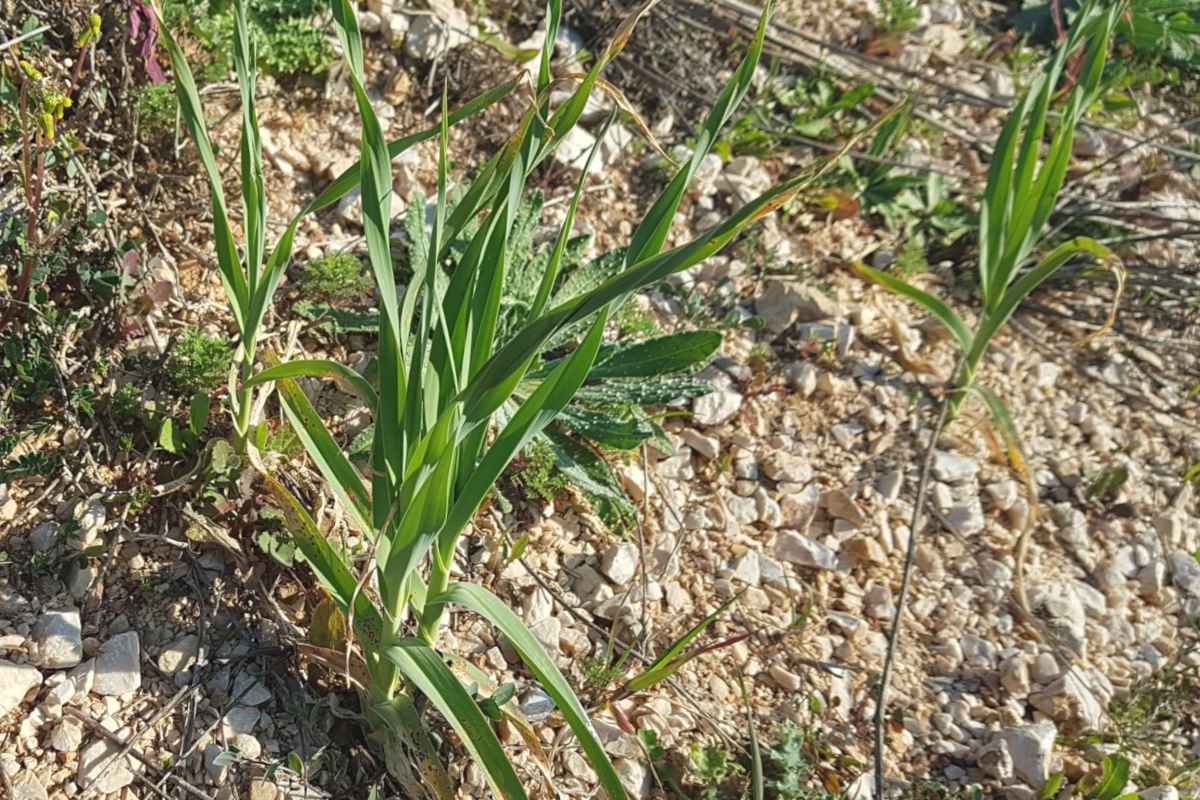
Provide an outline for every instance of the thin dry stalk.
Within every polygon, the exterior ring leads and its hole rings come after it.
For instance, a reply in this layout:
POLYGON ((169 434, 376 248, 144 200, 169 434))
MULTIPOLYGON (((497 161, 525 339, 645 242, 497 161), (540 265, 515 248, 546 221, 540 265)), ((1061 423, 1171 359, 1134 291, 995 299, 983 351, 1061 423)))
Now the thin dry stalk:
MULTIPOLYGON (((883 800, 885 783, 884 735, 888 696, 895 655, 899 640, 904 609, 908 594, 915 557, 916 544, 921 527, 924 523, 924 510, 935 451, 939 440, 950 419, 951 402, 949 395, 941 400, 941 409, 927 446, 910 523, 910 531, 901 576, 901 582, 888 636, 888 643, 880 679, 874 724, 875 800, 883 800)), ((950 386, 956 385, 966 362, 965 356, 960 356, 950 386)))

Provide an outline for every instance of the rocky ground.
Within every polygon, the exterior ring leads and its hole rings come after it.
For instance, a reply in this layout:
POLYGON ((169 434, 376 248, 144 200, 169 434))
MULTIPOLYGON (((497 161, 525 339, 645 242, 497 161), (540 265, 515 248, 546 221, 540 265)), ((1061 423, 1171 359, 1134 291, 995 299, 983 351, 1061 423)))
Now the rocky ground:
MULTIPOLYGON (((925 445, 954 355, 951 342, 913 307, 857 278, 849 268, 858 259, 884 266, 895 258, 898 242, 862 219, 798 208, 725 255, 638 299, 663 330, 758 317, 761 326, 730 326, 718 358, 702 373, 717 388, 665 422, 674 450, 652 448, 627 460, 617 470, 644 516, 626 538, 613 537, 575 497, 479 519, 461 568, 518 607, 573 683, 592 695, 617 642, 649 657, 726 601, 737 598, 711 631, 714 638, 748 637, 700 657, 668 683, 620 703, 621 714, 672 752, 714 744, 741 758, 747 752, 747 706, 740 701, 739 674, 747 685, 756 730, 768 737, 788 720, 817 736, 816 771, 831 796, 870 797, 872 721, 925 445), (506 543, 528 534, 521 559, 505 562, 506 543)), ((888 775, 912 797, 943 796, 973 784, 986 796, 1033 799, 1056 772, 1075 783, 1119 750, 1134 761, 1143 799, 1189 796, 1196 786, 1173 771, 1200 757, 1200 505, 1189 469, 1200 462, 1196 290, 1152 305, 1138 287, 1196 261, 1184 236, 1127 245, 1132 270, 1116 328, 1095 339, 1113 298, 1111 283, 1057 285, 1037 296, 993 347, 983 380, 1006 400, 1023 437, 1036 503, 1011 467, 982 407, 968 407, 936 446, 929 519, 917 532, 911 588, 886 729, 888 775), (1146 722, 1136 711, 1151 697, 1177 725, 1164 728, 1158 715, 1146 722), (1013 587, 1023 588, 1033 622, 1025 619, 1013 587), (943 795, 912 793, 931 780, 943 795)), ((302 565, 285 569, 258 551, 251 537, 214 534, 191 511, 196 485, 158 483, 151 498, 112 489, 135 464, 105 464, 84 447, 58 477, 0 486, 0 771, 11 799, 364 797, 384 774, 352 719, 355 700, 341 679, 296 656, 316 600, 302 565)), ((319 97, 309 97, 302 117, 287 92, 266 87, 261 109, 272 196, 296 206, 357 156, 357 120, 335 69, 319 97)), ((394 136, 423 124, 418 106, 429 58, 468 42, 467 11, 435 3, 434 13, 409 14, 376 1, 362 18, 371 44, 376 108, 394 136)), ((595 793, 595 777, 518 659, 477 619, 451 625, 458 651, 520 689, 520 703, 548 753, 553 790, 561 798, 595 793)), ((180 213, 157 219, 159 270, 172 283, 156 325, 135 348, 187 324, 224 330, 219 283, 209 263, 204 228, 180 213)), ((1196 144, 1164 98, 1149 98, 1134 132, 1094 130, 1079 148, 1078 198, 1125 197, 1142 184, 1154 143, 1128 149, 1132 138, 1172 129, 1167 138, 1182 148, 1196 144)), ((629 232, 656 156, 629 127, 615 127, 580 213, 601 246, 629 232)), ((973 4, 927 7, 906 51, 907 67, 987 93, 1003 94, 1002 79, 979 60, 955 60, 988 26, 973 4)), ((679 240, 815 158, 811 150, 729 159, 711 157, 684 209, 674 234, 679 240)), ((661 793, 640 741, 622 719, 599 714, 594 721, 625 782, 637 797, 661 793)), ((1200 218, 1193 179, 1163 166, 1166 178, 1134 194, 1178 221, 1146 218, 1140 224, 1161 233, 1200 218)), ((308 223, 300 250, 311 257, 356 246, 358 216, 350 204, 308 223)), ((950 137, 904 155, 913 162, 978 177, 983 173, 971 144, 950 137)), ((1001 112, 964 104, 933 113, 974 141, 993 141, 1001 112)), ((970 309, 971 262, 938 264, 918 280, 970 309)), ((512 121, 514 108, 498 107, 451 146, 486 154, 512 121)), ((419 149, 396 165, 399 200, 431 187, 432 150, 419 149)), ((566 191, 590 135, 582 130, 544 180, 551 200, 566 191)), ((684 146, 693 120, 648 119, 666 146, 684 146)), ((199 178, 180 178, 180 210, 203 208, 199 178)), ((476 768, 457 764, 466 796, 486 796, 476 768)), ((78 447, 80 432, 63 425, 41 443, 78 447)), ((514 745, 530 786, 539 782, 534 754, 514 745)), ((853 47, 859 23, 821 32, 853 47)), ((564 34, 558 53, 566 61, 586 45, 564 34)), ((316 356, 330 345, 302 336, 296 346, 316 356)), ((237 119, 226 119, 219 137, 232 144, 237 119)), ((332 386, 321 401, 350 409, 332 386)))

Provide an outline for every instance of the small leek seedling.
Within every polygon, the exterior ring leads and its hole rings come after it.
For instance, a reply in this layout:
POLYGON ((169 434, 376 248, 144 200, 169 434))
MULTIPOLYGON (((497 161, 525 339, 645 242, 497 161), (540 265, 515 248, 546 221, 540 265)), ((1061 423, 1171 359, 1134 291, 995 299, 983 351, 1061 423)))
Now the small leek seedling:
MULTIPOLYGON (((1100 243, 1081 236, 1058 245, 1027 271, 1022 268, 1040 242, 1066 176, 1076 127, 1100 93, 1102 75, 1112 36, 1126 8, 1122 1, 1106 6, 1091 1, 1081 9, 1065 42, 1010 113, 994 150, 980 213, 979 293, 982 307, 973 331, 945 302, 896 277, 859 264, 858 272, 921 306, 947 327, 961 351, 951 393, 946 399, 928 445, 910 525, 910 535, 884 661, 874 721, 875 797, 883 798, 885 781, 884 752, 888 691, 934 453, 943 429, 956 418, 969 392, 980 394, 1009 447, 1010 459, 1031 486, 1016 427, 1000 397, 976 382, 977 372, 990 343, 1028 296, 1077 255, 1112 263, 1114 256, 1100 243), (1060 93, 1059 82, 1069 72, 1066 96, 1044 156, 1043 141, 1051 121, 1051 104, 1060 93), (1070 71, 1066 66, 1077 57, 1070 71)), ((1027 612, 1023 587, 1019 543, 1013 593, 1024 616, 1027 612)), ((1118 287, 1124 275, 1117 266, 1118 287)))

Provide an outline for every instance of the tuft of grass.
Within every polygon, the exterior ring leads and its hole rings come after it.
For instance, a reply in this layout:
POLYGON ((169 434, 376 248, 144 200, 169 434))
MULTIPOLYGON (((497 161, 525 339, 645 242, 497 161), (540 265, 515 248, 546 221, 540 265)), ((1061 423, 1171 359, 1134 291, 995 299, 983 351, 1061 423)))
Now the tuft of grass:
POLYGON ((197 393, 211 393, 223 384, 227 375, 232 355, 228 345, 224 340, 206 335, 195 329, 188 329, 178 338, 167 359, 165 368, 170 387, 181 395, 188 396, 197 393))
POLYGON ((333 253, 308 262, 305 266, 302 281, 302 291, 306 294, 312 295, 328 300, 348 301, 360 298, 370 290, 373 284, 360 259, 351 253, 333 253))

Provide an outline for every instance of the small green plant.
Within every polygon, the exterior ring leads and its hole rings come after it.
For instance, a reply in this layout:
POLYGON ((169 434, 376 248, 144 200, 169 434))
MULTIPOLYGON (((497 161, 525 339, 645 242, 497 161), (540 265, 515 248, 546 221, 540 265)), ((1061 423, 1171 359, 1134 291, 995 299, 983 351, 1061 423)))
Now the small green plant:
POLYGON ((566 487, 566 480, 556 468, 555 453, 546 443, 536 441, 524 450, 521 457, 522 464, 516 476, 516 480, 529 495, 551 502, 561 494, 566 487))
MULTIPOLYGON (((1090 2, 1080 11, 1068 37, 1007 118, 994 150, 980 212, 979 293, 982 305, 974 331, 944 302, 895 276, 858 264, 855 269, 871 280, 915 302, 946 326, 961 351, 952 386, 930 440, 909 530, 920 530, 934 449, 946 426, 955 420, 969 392, 978 393, 1009 446, 1009 455, 1015 467, 1027 477, 1017 430, 1001 398, 975 382, 977 372, 991 341, 1030 294, 1078 255, 1110 263, 1114 255, 1100 243, 1081 237, 1061 243, 1028 270, 1024 265, 1040 242, 1066 176, 1076 127, 1098 95, 1112 35, 1125 11, 1124 2, 1105 6, 1090 2), (1059 94, 1068 61, 1080 53, 1060 111, 1051 118, 1051 106, 1059 94), (1043 142, 1052 121, 1055 125, 1043 158, 1043 142)), ((884 746, 888 691, 917 536, 911 538, 881 675, 874 724, 875 794, 883 797, 885 779, 884 746)))
POLYGON ((916 29, 920 19, 920 8, 916 0, 879 0, 875 17, 876 23, 881 30, 886 33, 900 35, 909 33, 916 29))
POLYGON ((372 289, 372 281, 360 259, 351 253, 333 253, 308 262, 305 266, 302 287, 304 293, 328 300, 348 301, 360 298, 372 289))
POLYGON ((725 159, 746 155, 765 157, 799 137, 824 140, 836 138, 838 134, 856 130, 864 124, 853 112, 861 106, 874 94, 875 88, 870 84, 860 84, 847 89, 841 88, 840 79, 830 74, 819 72, 811 75, 789 79, 773 78, 768 81, 766 90, 759 93, 744 113, 731 124, 714 149, 725 159))
POLYGON ((232 354, 227 343, 220 339, 206 335, 195 329, 187 329, 177 340, 166 361, 165 372, 172 389, 179 394, 187 396, 197 393, 209 393, 220 387, 226 379, 232 354))
MULTIPOLYGON (((1144 64, 1169 63, 1194 71, 1200 69, 1200 0, 1132 0, 1127 7, 1127 13, 1118 23, 1116 30, 1118 43, 1131 50, 1135 60, 1144 64)), ((1053 17, 1054 3, 1027 6, 1013 17, 1014 28, 1031 34, 1041 41, 1051 40, 1056 33, 1053 17)), ((1065 22, 1072 23, 1087 5, 1074 0, 1066 0, 1060 4, 1065 22)))
POLYGON ((192 396, 189 406, 186 424, 180 425, 172 417, 166 417, 160 425, 158 443, 165 450, 174 455, 181 455, 199 449, 203 432, 208 420, 210 402, 208 394, 199 392, 192 396))
POLYGON ((614 660, 611 655, 593 657, 585 660, 583 669, 585 681, 589 687, 598 692, 605 691, 617 681, 626 671, 627 652, 614 660))
POLYGON ((267 70, 275 74, 291 75, 304 74, 314 75, 322 72, 332 63, 334 56, 325 33, 309 21, 302 19, 286 19, 263 26, 263 36, 262 63, 267 70))
POLYGON ((178 109, 178 104, 172 85, 165 83, 148 83, 137 90, 136 108, 139 124, 142 130, 153 136, 157 136, 170 132, 175 126, 178 109))
POLYGON ((689 760, 694 779, 702 787, 699 796, 704 800, 717 800, 724 785, 731 779, 743 773, 744 769, 730 755, 726 750, 718 747, 694 745, 689 754, 689 760))
MULTIPOLYGON (((322 25, 314 23, 313 18, 321 9, 321 4, 315 0, 272 0, 255 4, 246 17, 250 32, 258 42, 258 58, 265 70, 277 75, 314 75, 322 72, 334 61, 334 54, 322 25)), ((169 31, 177 33, 185 30, 194 38, 206 55, 203 75, 210 80, 221 80, 231 68, 236 68, 236 58, 230 60, 237 34, 236 4, 228 0, 211 0, 207 3, 188 0, 165 0, 163 12, 164 20, 169 31)))
POLYGON ((123 430, 127 430, 141 423, 143 414, 143 402, 142 393, 132 384, 125 384, 117 389, 110 401, 110 412, 115 423, 123 430))
POLYGON ((781 728, 775 743, 764 748, 764 771, 766 788, 780 800, 825 800, 830 796, 819 784, 816 767, 823 755, 821 735, 814 730, 797 726, 790 722, 781 728))

